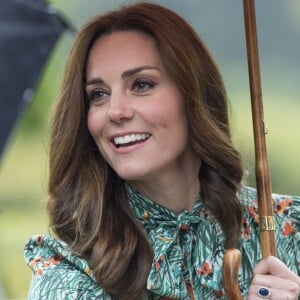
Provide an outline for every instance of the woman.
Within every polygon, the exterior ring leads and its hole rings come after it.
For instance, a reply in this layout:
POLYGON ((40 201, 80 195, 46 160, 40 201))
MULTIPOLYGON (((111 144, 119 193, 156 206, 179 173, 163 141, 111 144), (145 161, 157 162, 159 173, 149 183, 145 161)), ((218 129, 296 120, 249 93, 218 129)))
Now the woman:
POLYGON ((243 258, 239 274, 240 292, 249 299, 258 299, 272 293, 273 299, 297 299, 299 292, 300 253, 299 248, 299 199, 274 195, 277 211, 276 220, 278 224, 278 255, 284 262, 272 257, 259 262, 261 258, 257 229, 256 193, 253 189, 240 186, 243 172, 239 153, 234 149, 230 137, 226 95, 221 77, 207 49, 194 31, 182 18, 165 8, 152 4, 141 3, 126 7, 96 18, 83 28, 77 37, 69 58, 62 88, 53 122, 50 152, 49 211, 51 228, 60 240, 47 236, 34 237, 26 244, 25 257, 35 273, 29 294, 32 299, 224 299, 221 271, 224 248, 239 247, 243 258))

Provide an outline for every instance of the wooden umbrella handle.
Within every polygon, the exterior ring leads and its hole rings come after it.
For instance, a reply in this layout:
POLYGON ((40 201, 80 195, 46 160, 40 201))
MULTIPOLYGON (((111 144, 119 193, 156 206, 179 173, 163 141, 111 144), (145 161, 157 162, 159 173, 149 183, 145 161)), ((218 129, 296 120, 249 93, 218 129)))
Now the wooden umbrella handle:
MULTIPOLYGON (((266 132, 263 113, 263 108, 259 62, 256 25, 255 8, 254 0, 243 0, 245 29, 247 50, 251 102, 255 152, 256 182, 258 198, 260 237, 263 258, 271 255, 276 256, 275 233, 270 175, 267 156, 265 136, 266 132)), ((241 259, 241 253, 236 249, 227 249, 224 255, 222 272, 223 278, 223 283, 226 295, 226 299, 231 300, 243 300, 240 292, 237 278, 241 259)))
POLYGON ((226 298, 228 300, 243 300, 242 296, 241 295, 238 283, 238 272, 241 260, 241 254, 239 250, 235 249, 227 249, 224 254, 222 270, 223 285, 224 287, 226 298))
POLYGON ((275 243, 273 207, 272 197, 270 176, 267 156, 265 136, 266 132, 263 113, 263 107, 260 74, 258 48, 256 25, 255 8, 254 0, 244 0, 244 15, 246 39, 248 64, 250 88, 254 139, 256 168, 256 184, 258 196, 259 221, 260 231, 260 236, 262 251, 262 256, 266 257, 271 255, 276 256, 276 248, 275 243))

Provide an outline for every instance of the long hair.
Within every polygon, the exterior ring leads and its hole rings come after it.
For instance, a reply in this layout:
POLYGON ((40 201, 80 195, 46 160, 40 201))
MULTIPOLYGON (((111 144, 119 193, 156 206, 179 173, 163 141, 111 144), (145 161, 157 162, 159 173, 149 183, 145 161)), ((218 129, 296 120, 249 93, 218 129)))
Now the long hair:
POLYGON ((243 171, 239 154, 232 145, 229 126, 226 95, 223 83, 217 67, 201 39, 186 21, 175 13, 159 5, 147 3, 140 3, 127 6, 95 18, 80 31, 72 48, 67 64, 64 79, 53 120, 53 126, 50 144, 50 170, 48 207, 51 227, 58 237, 67 242, 77 254, 86 258, 92 268, 97 281, 112 296, 119 299, 137 299, 145 287, 153 256, 152 249, 144 232, 132 213, 127 200, 123 180, 117 176, 101 155, 87 128, 87 114, 89 106, 85 93, 85 71, 88 54, 95 41, 102 35, 118 31, 137 30, 147 34, 155 40, 166 71, 184 96, 189 127, 189 142, 202 160, 199 176, 202 200, 207 209, 212 213, 221 226, 226 239, 225 248, 234 247, 239 239, 241 222, 241 209, 236 194, 240 186, 243 171))

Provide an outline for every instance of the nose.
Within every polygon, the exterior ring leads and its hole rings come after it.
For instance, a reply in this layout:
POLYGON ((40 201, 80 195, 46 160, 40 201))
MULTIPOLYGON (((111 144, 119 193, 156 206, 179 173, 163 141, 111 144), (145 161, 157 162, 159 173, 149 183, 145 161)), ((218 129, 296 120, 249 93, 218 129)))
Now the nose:
POLYGON ((129 98, 125 95, 117 94, 112 94, 110 100, 110 104, 108 108, 107 114, 109 119, 113 122, 117 123, 121 123, 124 120, 128 120, 132 119, 134 115, 134 111, 131 103, 129 98))

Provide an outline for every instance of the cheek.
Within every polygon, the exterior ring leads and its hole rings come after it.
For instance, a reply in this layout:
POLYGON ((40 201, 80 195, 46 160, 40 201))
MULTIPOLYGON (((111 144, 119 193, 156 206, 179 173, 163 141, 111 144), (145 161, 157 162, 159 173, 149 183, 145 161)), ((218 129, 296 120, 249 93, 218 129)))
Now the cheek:
POLYGON ((188 128, 188 123, 186 110, 184 100, 181 98, 177 98, 177 100, 174 104, 169 106, 169 117, 167 118, 168 122, 172 123, 172 125, 178 129, 182 133, 187 134, 188 128))
POLYGON ((102 128, 101 122, 101 118, 99 121, 99 118, 94 112, 90 110, 88 113, 87 118, 87 123, 88 129, 90 133, 93 137, 95 140, 95 137, 100 130, 101 132, 101 126, 102 128))
POLYGON ((103 122, 103 118, 102 118, 96 113, 89 111, 87 117, 87 125, 89 132, 91 135, 98 148, 98 149, 103 157, 106 159, 105 153, 104 153, 102 145, 102 140, 103 142, 102 135, 104 126, 103 122))
POLYGON ((180 106, 174 111, 173 112, 173 118, 171 121, 172 132, 176 139, 182 141, 183 144, 187 144, 189 139, 189 128, 186 111, 184 106, 180 106))
POLYGON ((161 95, 158 102, 157 102, 151 107, 147 110, 148 114, 155 123, 160 123, 165 127, 169 127, 171 123, 172 125, 178 127, 184 126, 183 127, 187 126, 187 116, 185 106, 185 102, 181 94, 177 91, 167 91, 161 95))

